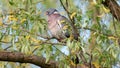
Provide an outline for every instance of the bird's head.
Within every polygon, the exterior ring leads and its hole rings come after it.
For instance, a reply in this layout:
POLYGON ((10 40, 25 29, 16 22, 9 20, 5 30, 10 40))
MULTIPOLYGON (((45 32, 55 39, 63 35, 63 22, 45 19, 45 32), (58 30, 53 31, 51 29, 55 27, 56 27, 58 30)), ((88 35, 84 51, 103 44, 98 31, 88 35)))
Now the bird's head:
POLYGON ((53 8, 51 8, 46 11, 46 15, 48 15, 48 16, 52 14, 59 14, 59 12, 55 9, 53 8))

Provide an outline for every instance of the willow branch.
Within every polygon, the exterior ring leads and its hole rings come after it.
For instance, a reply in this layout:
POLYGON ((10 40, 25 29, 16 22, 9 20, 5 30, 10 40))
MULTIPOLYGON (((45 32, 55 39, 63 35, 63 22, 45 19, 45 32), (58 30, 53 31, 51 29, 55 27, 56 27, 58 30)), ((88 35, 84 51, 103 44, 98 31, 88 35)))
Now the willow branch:
POLYGON ((13 62, 26 63, 31 63, 43 68, 58 68, 58 66, 57 62, 53 61, 52 60, 47 63, 46 64, 46 59, 43 57, 38 56, 34 55, 28 56, 22 53, 16 52, 0 52, 0 61, 4 61, 13 62))
POLYGON ((65 6, 64 5, 62 1, 63 0, 60 0, 60 2, 62 6, 66 12, 70 20, 70 25, 72 28, 73 35, 75 39, 78 39, 79 34, 77 29, 74 24, 74 20, 72 20, 69 14, 69 12, 65 6))
POLYGON ((116 1, 117 0, 106 0, 102 2, 103 5, 109 8, 112 15, 119 21, 120 21, 120 14, 119 16, 120 11, 120 7, 116 1))
MULTIPOLYGON (((36 35, 42 38, 50 40, 51 39, 56 39, 54 37, 44 36, 43 36, 39 34, 36 35)), ((29 31, 23 28, 20 28, 19 30, 22 30, 20 31, 26 32, 30 34, 34 35, 34 33, 32 33, 29 31)), ((1 26, 4 26, 0 29, 3 29, 11 26, 8 24, 4 24, 1 26)), ((17 28, 13 30, 18 30, 17 28)), ((6 33, 2 34, 5 35, 5 34, 6 33)))
POLYGON ((103 33, 91 28, 83 27, 78 27, 78 29, 82 29, 89 30, 93 32, 95 32, 101 35, 103 35, 107 37, 111 37, 118 38, 120 37, 110 34, 107 34, 103 33))
MULTIPOLYGON (((102 4, 110 9, 110 11, 114 18, 116 18, 116 20, 120 22, 120 14, 119 16, 120 11, 120 7, 116 0, 104 0, 106 1, 102 1, 102 4)), ((113 25, 115 32, 115 34, 118 35, 117 32, 116 26, 115 21, 114 23, 113 21, 113 25)), ((114 19, 112 20, 114 21, 114 19)))
MULTIPOLYGON (((1 52, 0 53, 0 61, 14 62, 25 63, 30 63, 38 66, 42 68, 58 68, 59 64, 58 62, 51 60, 49 60, 46 64, 46 59, 43 57, 38 56, 34 55, 29 56, 19 52, 7 52, 3 51, 1 52)), ((84 67, 88 68, 88 66, 86 65, 77 65, 77 68, 84 68, 84 67)), ((75 66, 73 65, 71 65, 70 68, 75 68, 75 66)), ((61 66, 64 67, 64 64, 61 66)))

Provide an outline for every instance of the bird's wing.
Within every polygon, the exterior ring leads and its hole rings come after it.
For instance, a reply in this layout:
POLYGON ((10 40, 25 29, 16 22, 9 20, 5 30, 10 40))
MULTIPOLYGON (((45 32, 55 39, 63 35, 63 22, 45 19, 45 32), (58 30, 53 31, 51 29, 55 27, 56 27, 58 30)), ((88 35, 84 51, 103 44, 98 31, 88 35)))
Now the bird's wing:
POLYGON ((69 28, 69 21, 66 17, 62 16, 60 16, 57 23, 58 23, 58 24, 61 29, 63 34, 67 37, 69 37, 69 35, 70 35, 68 30, 69 28))

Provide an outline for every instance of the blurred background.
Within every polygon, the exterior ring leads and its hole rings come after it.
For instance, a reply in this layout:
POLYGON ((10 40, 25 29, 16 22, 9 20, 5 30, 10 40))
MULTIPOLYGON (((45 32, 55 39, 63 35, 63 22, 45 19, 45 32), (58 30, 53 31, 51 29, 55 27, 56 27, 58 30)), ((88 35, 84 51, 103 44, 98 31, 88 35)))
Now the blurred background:
MULTIPOLYGON (((75 25, 78 29, 80 37, 78 42, 72 42, 68 39, 66 44, 65 45, 67 46, 63 46, 63 44, 58 44, 63 42, 59 42, 55 39, 49 39, 47 38, 51 36, 48 29, 47 28, 47 18, 45 14, 45 11, 49 8, 53 8, 57 9, 60 13, 62 15, 68 18, 69 19, 68 15, 61 4, 59 0, 0 0, 0 51, 21 52, 26 54, 27 55, 34 55, 43 56, 46 58, 46 62, 50 60, 51 59, 60 62, 61 64, 63 63, 66 65, 65 68, 69 68, 69 63, 65 57, 66 55, 70 57, 75 55, 77 51, 81 50, 83 53, 88 63, 89 62, 91 58, 92 59, 91 64, 92 64, 97 68, 105 68, 103 67, 110 68, 120 68, 120 51, 119 47, 120 41, 119 42, 120 34, 120 22, 115 19, 114 18, 110 12, 111 11, 102 4, 102 0, 62 0, 63 3, 70 13, 69 14, 73 19, 74 17, 75 25)), ((3 68, 39 68, 39 67, 32 64, 26 63, 21 63, 23 64, 16 62, 17 63, 11 62, 5 62, 1 61, 0 63, 0 67, 3 68)), ((116 0, 118 4, 120 4, 120 0, 116 0)), ((83 64, 81 60, 79 64, 83 64)))

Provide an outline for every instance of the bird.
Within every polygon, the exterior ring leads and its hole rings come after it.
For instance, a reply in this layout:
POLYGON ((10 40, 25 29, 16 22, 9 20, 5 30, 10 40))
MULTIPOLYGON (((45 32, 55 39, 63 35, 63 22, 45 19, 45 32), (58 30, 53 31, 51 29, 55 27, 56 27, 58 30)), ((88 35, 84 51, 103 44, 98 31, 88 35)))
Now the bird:
POLYGON ((57 39, 59 41, 64 40, 62 39, 69 38, 70 37, 70 33, 68 29, 69 29, 69 23, 70 21, 64 16, 60 14, 57 10, 53 8, 49 8, 46 12, 46 13, 48 20, 47 19, 48 25, 48 29, 50 32, 52 36, 53 37, 57 39))
MULTIPOLYGON (((70 27, 70 21, 64 16, 60 14, 57 10, 53 8, 49 8, 46 12, 46 14, 48 18, 47 23, 48 21, 48 28, 53 38, 54 36, 58 41, 62 41, 62 40, 70 37, 72 33, 72 29, 70 27)), ((74 60, 72 57, 73 62, 75 62, 75 64, 79 63, 79 60, 77 56, 76 57, 74 60)), ((76 39, 77 41, 77 38, 76 39)))

